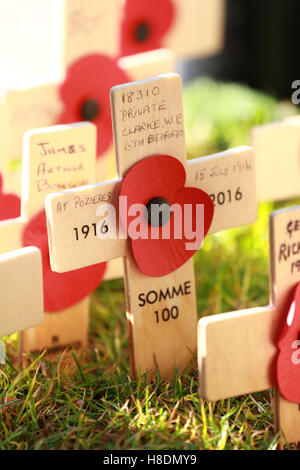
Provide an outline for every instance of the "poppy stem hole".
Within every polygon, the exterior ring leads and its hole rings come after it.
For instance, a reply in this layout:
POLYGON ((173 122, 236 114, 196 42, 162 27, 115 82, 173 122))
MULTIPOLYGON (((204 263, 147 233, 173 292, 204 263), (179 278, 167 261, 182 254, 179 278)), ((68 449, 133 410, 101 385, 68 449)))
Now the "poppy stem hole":
POLYGON ((142 23, 138 24, 135 30, 135 37, 138 42, 145 42, 148 38, 150 34, 150 27, 148 23, 142 23))
POLYGON ((95 119, 99 114, 100 108, 98 101, 97 101, 93 99, 87 99, 83 104, 81 107, 80 113, 83 120, 87 121, 91 121, 95 119))
POLYGON ((162 197, 155 197, 148 202, 146 206, 146 213, 145 215, 149 225, 156 227, 160 227, 164 225, 169 221, 171 214, 171 209, 170 204, 168 200, 162 197))

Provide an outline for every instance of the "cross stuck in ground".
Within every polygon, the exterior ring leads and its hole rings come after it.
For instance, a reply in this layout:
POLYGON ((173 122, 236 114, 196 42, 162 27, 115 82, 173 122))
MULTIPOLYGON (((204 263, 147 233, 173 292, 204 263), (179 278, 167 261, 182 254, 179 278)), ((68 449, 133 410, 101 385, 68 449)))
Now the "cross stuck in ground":
MULTIPOLYGON (((276 359, 278 352, 277 343, 285 325, 295 287, 300 282, 300 250, 299 246, 300 212, 300 207, 292 207, 275 212, 270 215, 270 286, 271 290, 270 305, 218 315, 209 316, 200 320, 198 330, 198 361, 200 385, 200 392, 203 397, 212 401, 255 392, 277 387, 276 368, 276 359)), ((275 422, 277 431, 282 430, 281 443, 288 442, 292 448, 300 448, 300 416, 299 405, 286 400, 276 388, 274 400, 275 422)), ((290 344, 290 358, 295 351, 290 344)), ((296 341, 300 332, 296 332, 296 341)))
MULTIPOLYGON (((180 76, 174 73, 162 76, 113 88, 111 92, 111 99, 118 174, 117 179, 68 191, 50 196, 46 199, 51 264, 53 271, 62 272, 120 257, 124 258, 126 299, 132 357, 132 370, 135 375, 148 370, 153 372, 158 364, 162 377, 172 379, 175 365, 182 370, 188 363, 196 349, 196 330, 197 318, 194 273, 192 258, 172 273, 161 277, 151 277, 142 273, 134 259, 129 241, 120 237, 118 233, 116 239, 102 238, 101 227, 105 227, 106 236, 116 227, 109 214, 97 218, 102 204, 112 203, 118 213, 118 199, 124 175, 138 162, 155 155, 169 155, 181 162, 186 172, 186 186, 199 188, 209 194, 215 205, 214 215, 210 231, 211 233, 253 222, 257 215, 257 209, 254 180, 255 176, 252 150, 248 147, 241 147, 218 154, 188 161, 186 159, 181 82, 180 76)), ((143 178, 132 185, 143 189, 143 178)), ((170 171, 168 177, 171 182, 175 175, 170 171)), ((169 182, 165 180, 160 182, 162 188, 169 182)))
MULTIPOLYGON (((43 250, 43 266, 49 263, 48 258, 46 226, 43 230, 44 204, 45 196, 60 189, 74 187, 95 182, 96 144, 96 130, 94 125, 90 123, 78 123, 72 125, 58 126, 30 131, 25 134, 23 149, 23 163, 22 214, 20 218, 5 220, 0 223, 0 253, 7 253, 29 244, 37 246, 43 250)), ((21 352, 38 352, 46 348, 49 352, 63 349, 71 345, 77 345, 79 350, 85 350, 87 343, 89 311, 89 299, 88 294, 96 288, 101 281, 103 274, 95 272, 95 277, 91 280, 87 272, 85 284, 87 288, 85 295, 75 298, 80 286, 75 288, 66 284, 63 293, 59 278, 51 277, 51 273, 46 274, 44 268, 44 286, 47 293, 45 297, 45 314, 43 323, 35 328, 22 332, 21 337, 21 352)), ((34 295, 32 300, 34 304, 34 295)))

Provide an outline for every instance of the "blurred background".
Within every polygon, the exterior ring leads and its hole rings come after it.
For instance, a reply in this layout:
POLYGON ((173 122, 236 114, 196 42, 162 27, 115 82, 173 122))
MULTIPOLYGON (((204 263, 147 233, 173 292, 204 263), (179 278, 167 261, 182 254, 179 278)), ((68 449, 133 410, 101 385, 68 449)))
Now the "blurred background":
POLYGON ((237 0, 227 0, 227 13, 225 31, 225 47, 221 53, 213 57, 188 62, 184 64, 184 72, 186 80, 201 75, 211 76, 217 79, 244 83, 258 89, 263 90, 279 98, 289 98, 291 94, 291 84, 293 80, 300 78, 299 39, 299 28, 300 6, 299 0, 253 0, 249 1, 237 0))
MULTIPOLYGON (((300 77, 299 42, 299 32, 300 0, 227 0, 227 10, 225 30, 225 47, 220 54, 203 59, 185 61, 179 64, 179 70, 187 80, 203 75, 227 81, 241 82, 258 89, 263 90, 278 98, 289 98, 291 94, 291 82, 300 77)), ((52 80, 59 76, 60 70, 59 47, 52 48, 53 43, 60 44, 59 29, 61 18, 60 0, 26 0, 27 9, 21 11, 18 7, 20 0, 0 0, 0 62, 1 66, 0 83, 9 79, 11 84, 20 80, 20 67, 26 63, 27 57, 33 48, 36 52, 36 63, 32 70, 37 80, 46 75, 52 80), (13 39, 17 31, 22 41, 22 49, 13 39), (13 9, 14 19, 13 24, 7 19, 13 9)), ((22 82, 27 82, 23 73, 22 82)))

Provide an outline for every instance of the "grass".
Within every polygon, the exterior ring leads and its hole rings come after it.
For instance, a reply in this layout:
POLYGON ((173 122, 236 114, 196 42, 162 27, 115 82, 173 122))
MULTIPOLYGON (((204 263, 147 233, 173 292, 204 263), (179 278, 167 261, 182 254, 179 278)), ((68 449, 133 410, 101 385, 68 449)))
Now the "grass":
MULTIPOLYGON (((63 355, 54 363, 49 362, 45 354, 30 358, 30 365, 23 369, 16 363, 17 348, 16 335, 6 339, 9 362, 0 368, 0 449, 192 449, 274 449, 278 440, 274 431, 271 404, 272 390, 209 404, 199 397, 195 358, 192 373, 179 375, 174 374, 174 384, 170 386, 162 381, 158 374, 155 383, 147 384, 145 376, 133 381, 129 375, 129 357, 123 280, 105 282, 92 296, 90 332, 90 345, 83 361, 79 362, 74 350, 72 367, 62 366, 63 355)), ((269 287, 268 236, 268 215, 273 209, 285 206, 289 202, 282 204, 260 204, 258 222, 249 227, 230 230, 207 238, 203 248, 195 257, 196 283, 199 315, 206 315, 267 304, 269 287)), ((247 143, 249 130, 254 125, 270 121, 296 112, 286 104, 278 104, 275 100, 241 86, 227 84, 219 85, 210 81, 202 80, 187 86, 184 96, 187 130, 188 151, 190 156, 209 154, 227 147, 247 143)))

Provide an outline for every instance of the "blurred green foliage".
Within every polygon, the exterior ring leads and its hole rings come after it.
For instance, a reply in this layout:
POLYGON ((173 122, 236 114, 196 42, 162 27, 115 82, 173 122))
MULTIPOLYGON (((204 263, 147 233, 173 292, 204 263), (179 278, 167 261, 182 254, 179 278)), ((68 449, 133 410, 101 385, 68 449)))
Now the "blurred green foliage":
POLYGON ((253 90, 244 85, 228 83, 222 83, 209 79, 202 78, 192 82, 185 87, 183 97, 187 147, 188 156, 193 157, 207 155, 233 147, 250 143, 250 129, 258 125, 282 119, 297 113, 297 108, 288 102, 279 102, 270 96, 258 91, 253 90))

